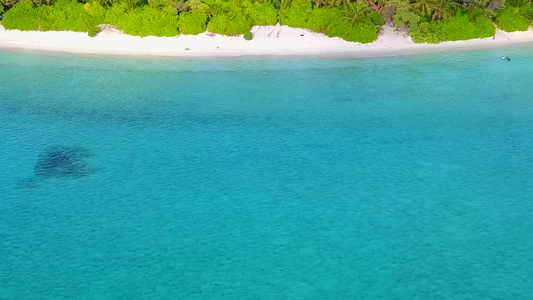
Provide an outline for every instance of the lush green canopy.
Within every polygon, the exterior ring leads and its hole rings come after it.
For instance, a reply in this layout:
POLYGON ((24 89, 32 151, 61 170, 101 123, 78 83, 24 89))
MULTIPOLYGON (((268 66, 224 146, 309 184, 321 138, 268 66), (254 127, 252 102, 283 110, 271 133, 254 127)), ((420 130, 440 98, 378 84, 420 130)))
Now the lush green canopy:
POLYGON ((349 41, 368 43, 376 40, 380 27, 388 21, 398 27, 405 27, 416 42, 436 43, 449 40, 460 40, 492 36, 495 32, 494 22, 504 31, 527 30, 533 19, 533 5, 527 0, 361 0, 357 1, 343 0, 24 0, 0 0, 0 14, 6 10, 2 24, 6 29, 35 30, 67 30, 88 32, 92 37, 100 31, 96 26, 102 24, 113 24, 126 33, 139 36, 174 36, 178 34, 197 34, 207 31, 227 35, 239 35, 249 32, 252 25, 273 25, 278 22, 284 25, 309 29, 334 37, 340 37, 349 41))

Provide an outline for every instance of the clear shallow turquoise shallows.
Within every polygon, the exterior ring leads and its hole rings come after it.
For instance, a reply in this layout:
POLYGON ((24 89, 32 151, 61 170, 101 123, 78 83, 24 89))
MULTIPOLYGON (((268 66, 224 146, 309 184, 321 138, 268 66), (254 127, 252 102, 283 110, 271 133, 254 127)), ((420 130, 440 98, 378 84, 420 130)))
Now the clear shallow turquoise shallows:
POLYGON ((533 299, 533 48, 512 49, 374 59, 324 59, 144 60, 0 53, 0 299, 444 299, 533 299), (85 148, 93 155, 86 160, 97 171, 83 178, 36 178, 33 168, 41 151, 56 145, 85 148), (502 55, 510 55, 511 62, 501 61, 502 55))

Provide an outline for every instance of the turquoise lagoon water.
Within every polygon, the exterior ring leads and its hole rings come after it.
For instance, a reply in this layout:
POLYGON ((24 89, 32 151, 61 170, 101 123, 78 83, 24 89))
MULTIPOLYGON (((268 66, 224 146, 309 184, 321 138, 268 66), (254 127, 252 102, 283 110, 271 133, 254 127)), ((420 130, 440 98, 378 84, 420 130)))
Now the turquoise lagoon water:
POLYGON ((145 60, 0 53, 0 299, 533 299, 533 48, 526 48, 372 59, 305 59, 145 60), (33 171, 41 153, 55 146, 83 148, 90 156, 84 159, 91 171, 81 176, 43 178, 33 171), (501 61, 502 54, 511 56, 511 62, 501 61))

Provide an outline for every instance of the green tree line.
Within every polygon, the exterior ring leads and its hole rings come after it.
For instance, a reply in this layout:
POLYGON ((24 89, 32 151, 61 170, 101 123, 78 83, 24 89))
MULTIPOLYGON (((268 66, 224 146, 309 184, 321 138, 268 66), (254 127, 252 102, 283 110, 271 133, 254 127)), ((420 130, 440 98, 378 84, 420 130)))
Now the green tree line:
POLYGON ((139 36, 175 36, 179 34, 198 34, 207 31, 224 35, 238 35, 248 33, 253 25, 274 25, 278 22, 283 25, 304 28, 323 33, 331 37, 339 37, 349 41, 367 43, 376 40, 380 27, 388 22, 399 28, 407 28, 414 41, 431 43, 489 37, 495 34, 494 22, 500 29, 510 32, 527 30, 533 20, 533 6, 530 0, 360 0, 356 1, 344 0, 23 0, 0 0, 0 14, 4 14, 2 24, 7 29, 32 30, 67 30, 87 32, 94 37, 99 31, 98 24, 113 24, 127 34, 139 36))

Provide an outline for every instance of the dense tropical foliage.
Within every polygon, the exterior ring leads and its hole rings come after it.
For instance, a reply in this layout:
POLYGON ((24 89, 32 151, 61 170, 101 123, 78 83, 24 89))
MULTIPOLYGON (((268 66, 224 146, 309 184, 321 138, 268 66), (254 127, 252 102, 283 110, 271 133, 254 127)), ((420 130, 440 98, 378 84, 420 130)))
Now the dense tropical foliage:
POLYGON ((35 30, 67 30, 88 32, 91 37, 98 34, 100 24, 113 24, 119 29, 128 34, 140 36, 174 36, 178 34, 198 34, 206 31, 226 35, 237 35, 249 33, 252 25, 273 25, 278 22, 283 25, 310 29, 334 37, 340 37, 349 41, 367 43, 376 40, 380 27, 388 21, 396 27, 408 29, 415 42, 438 43, 442 41, 450 41, 493 36, 495 32, 494 24, 505 31, 527 30, 533 20, 533 6, 529 0, 360 0, 356 1, 344 0, 21 0, 0 0, 0 14, 5 12, 2 24, 6 29, 35 30))

